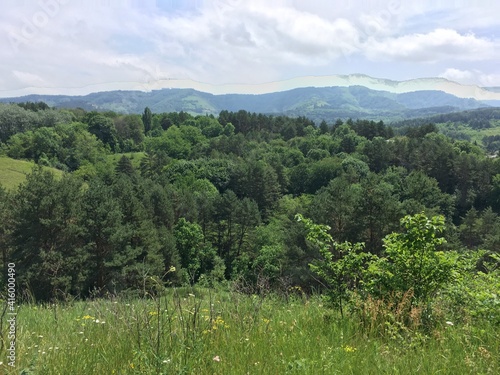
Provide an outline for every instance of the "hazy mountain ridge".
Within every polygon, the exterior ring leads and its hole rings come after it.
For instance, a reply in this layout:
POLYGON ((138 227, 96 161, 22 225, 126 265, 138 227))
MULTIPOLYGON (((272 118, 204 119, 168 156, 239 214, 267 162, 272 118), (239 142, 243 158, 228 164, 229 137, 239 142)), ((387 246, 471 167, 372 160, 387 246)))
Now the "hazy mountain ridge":
POLYGON ((307 116, 314 120, 320 120, 324 118, 347 118, 345 117, 397 120, 419 116, 486 107, 486 103, 473 99, 460 98, 441 91, 420 91, 396 94, 386 91, 375 90, 360 86, 348 87, 307 87, 265 94, 230 94, 216 95, 191 89, 165 89, 148 92, 138 91, 114 91, 93 93, 85 96, 45 95, 32 95, 21 97, 0 99, 1 102, 43 101, 52 106, 62 108, 80 107, 87 110, 110 110, 122 113, 141 113, 146 106, 155 112, 185 111, 195 114, 217 114, 222 110, 238 111, 242 109, 251 112, 297 116, 307 116))

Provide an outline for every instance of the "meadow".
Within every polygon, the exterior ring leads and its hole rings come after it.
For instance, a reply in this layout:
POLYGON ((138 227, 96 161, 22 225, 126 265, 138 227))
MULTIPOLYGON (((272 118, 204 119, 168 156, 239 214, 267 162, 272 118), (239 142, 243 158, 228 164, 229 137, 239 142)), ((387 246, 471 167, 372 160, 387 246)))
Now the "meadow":
MULTIPOLYGON (((35 167, 35 163, 31 161, 20 160, 16 160, 5 156, 0 156, 0 186, 1 186, 9 190, 15 190, 20 184, 26 180, 26 176, 31 173, 33 168, 35 167)), ((44 167, 45 170, 49 170, 53 172, 56 178, 60 178, 63 174, 63 172, 54 168, 44 167)))
POLYGON ((411 321, 403 326, 397 316, 404 310, 404 302, 390 314, 380 301, 365 302, 360 310, 354 301, 344 319, 318 295, 306 296, 297 287, 282 295, 271 294, 264 296, 240 293, 231 288, 185 288, 167 288, 161 295, 98 299, 44 305, 27 303, 18 306, 16 368, 9 366, 6 359, 6 314, 2 316, 2 340, 0 372, 4 374, 82 374, 387 374, 500 374, 500 353, 499 328, 486 320, 449 321, 444 310, 434 316, 433 326, 425 327, 423 314, 408 315, 411 321))

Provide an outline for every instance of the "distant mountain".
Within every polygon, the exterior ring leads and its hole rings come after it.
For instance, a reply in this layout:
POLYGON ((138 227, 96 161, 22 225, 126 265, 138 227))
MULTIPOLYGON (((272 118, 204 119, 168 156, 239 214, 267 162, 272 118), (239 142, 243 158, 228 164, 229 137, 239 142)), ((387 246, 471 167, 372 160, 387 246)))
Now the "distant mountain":
POLYGON ((194 114, 217 114, 222 110, 237 111, 242 109, 251 112, 271 114, 283 114, 291 116, 306 116, 314 120, 341 118, 366 118, 387 120, 391 121, 463 110, 487 107, 486 103, 470 98, 460 98, 442 91, 430 90, 401 93, 376 90, 361 86, 350 86, 348 87, 308 87, 263 94, 228 94, 216 95, 191 89, 162 89, 149 92, 137 91, 114 91, 93 93, 85 96, 45 95, 30 95, 21 97, 0 99, 1 102, 43 101, 49 105, 60 108, 71 108, 80 107, 87 110, 110 110, 122 113, 140 113, 148 106, 153 112, 185 111, 194 114))

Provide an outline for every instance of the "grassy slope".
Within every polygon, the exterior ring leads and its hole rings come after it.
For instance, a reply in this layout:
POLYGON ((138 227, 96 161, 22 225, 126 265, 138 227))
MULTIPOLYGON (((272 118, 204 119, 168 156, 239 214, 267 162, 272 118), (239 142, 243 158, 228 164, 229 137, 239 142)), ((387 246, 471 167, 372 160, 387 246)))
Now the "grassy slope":
MULTIPOLYGON (((36 163, 30 161, 18 160, 3 156, 0 156, 0 185, 1 185, 9 190, 13 190, 21 183, 25 180, 27 174, 29 174, 36 163)), ((62 176, 63 172, 59 170, 52 168, 45 168, 54 172, 56 176, 62 176)))
POLYGON ((108 155, 108 161, 110 161, 114 163, 114 164, 118 163, 118 162, 122 156, 126 156, 130 159, 132 164, 135 168, 139 168, 141 159, 145 156, 145 152, 130 152, 126 153, 120 153, 108 155))
MULTIPOLYGON (((58 305, 25 305, 20 308, 17 317, 17 370, 0 363, 0 374, 17 374, 24 368, 31 374, 265 374, 478 374, 500 373, 498 328, 484 322, 477 326, 455 323, 452 327, 443 321, 439 328, 425 336, 400 337, 395 331, 384 337, 370 334, 353 316, 343 319, 323 305, 322 300, 316 297, 306 299, 298 295, 286 301, 275 297, 262 298, 234 293, 196 288, 169 290, 163 299, 99 300, 58 305)), ((6 358, 5 349, 0 351, 2 359, 6 358)))

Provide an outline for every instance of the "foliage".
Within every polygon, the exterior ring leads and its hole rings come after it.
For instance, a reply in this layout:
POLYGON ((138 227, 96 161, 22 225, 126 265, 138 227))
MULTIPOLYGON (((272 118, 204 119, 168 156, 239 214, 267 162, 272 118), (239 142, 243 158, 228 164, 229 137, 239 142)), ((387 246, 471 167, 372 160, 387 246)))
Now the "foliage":
MULTIPOLYGON (((0 105, 1 152, 12 158, 0 158, 0 180, 6 181, 12 197, 21 192, 15 188, 25 177, 17 159, 27 159, 38 165, 55 167, 70 174, 73 182, 63 184, 40 177, 39 186, 32 181, 34 197, 24 192, 15 199, 7 199, 4 210, 9 218, 2 226, 4 249, 20 251, 21 244, 31 242, 29 231, 17 231, 26 224, 54 226, 56 239, 30 245, 34 254, 47 247, 51 249, 50 262, 68 257, 68 263, 83 264, 85 271, 77 281, 65 279, 63 267, 59 283, 68 294, 88 297, 94 289, 117 292, 138 289, 147 274, 173 284, 202 282, 206 285, 238 279, 255 289, 283 291, 293 284, 308 293, 321 287, 320 280, 308 264, 318 265, 319 248, 306 239, 307 229, 293 218, 297 212, 331 228, 333 260, 349 259, 350 249, 383 257, 373 277, 385 281, 378 288, 379 297, 412 284, 403 278, 404 285, 396 285, 390 274, 395 272, 395 261, 388 258, 391 249, 384 249, 384 237, 399 231, 399 218, 423 212, 428 216, 445 215, 446 225, 444 250, 484 249, 497 254, 500 250, 499 189, 500 163, 474 143, 447 138, 430 122, 394 137, 391 127, 381 121, 338 119, 332 124, 326 119, 319 127, 309 118, 224 110, 217 115, 195 115, 185 112, 153 113, 153 107, 137 109, 137 114, 124 115, 113 112, 87 112, 82 109, 60 110, 29 103, 24 105, 0 105), (183 241, 179 231, 184 219, 192 229, 191 234, 202 232, 201 241, 183 241), (53 214, 58 211, 72 213, 66 223, 58 223, 53 214), (62 246, 70 237, 75 245, 74 254, 62 246), (31 203, 39 205, 41 211, 27 209, 31 203), (45 224, 40 224, 37 213, 46 219, 45 224), (37 203, 46 191, 43 206, 37 203), (72 237, 64 233, 74 227, 72 237), (176 272, 167 272, 173 265, 176 272)), ((344 264, 346 295, 354 290, 365 297, 370 280, 361 283, 355 271, 344 264)), ((37 298, 49 300, 59 295, 48 285, 46 293, 37 293, 37 298)), ((39 259, 33 256, 26 265, 27 269, 36 270, 39 259)), ((435 293, 413 290, 413 295, 428 294, 431 301, 435 293)), ((402 250, 399 236, 391 246, 402 250)), ((497 112, 478 112, 485 118, 497 112)), ((373 97, 366 103, 376 106, 377 100, 373 97)), ((491 129, 495 129, 495 119, 491 119, 491 129)), ((438 289, 450 283, 443 281, 438 289)))
POLYGON ((328 232, 331 228, 325 225, 319 225, 315 223, 299 214, 295 218, 304 223, 308 232, 307 239, 319 247, 320 253, 323 259, 319 262, 310 265, 311 270, 324 280, 328 289, 328 293, 334 306, 339 309, 342 316, 344 315, 344 306, 349 299, 349 289, 358 283, 363 276, 364 266, 370 257, 367 253, 362 253, 363 243, 350 244, 349 242, 337 243, 328 232))
POLYGON ((408 215, 401 219, 401 224, 404 229, 403 233, 391 233, 384 238, 384 257, 370 265, 370 274, 374 277, 370 282, 370 288, 373 294, 383 296, 394 292, 405 293, 412 289, 415 302, 427 302, 435 296, 436 292, 451 280, 454 263, 453 255, 438 251, 438 247, 447 241, 439 235, 444 231, 444 216, 435 216, 430 219, 423 214, 417 214, 412 216, 408 215))

